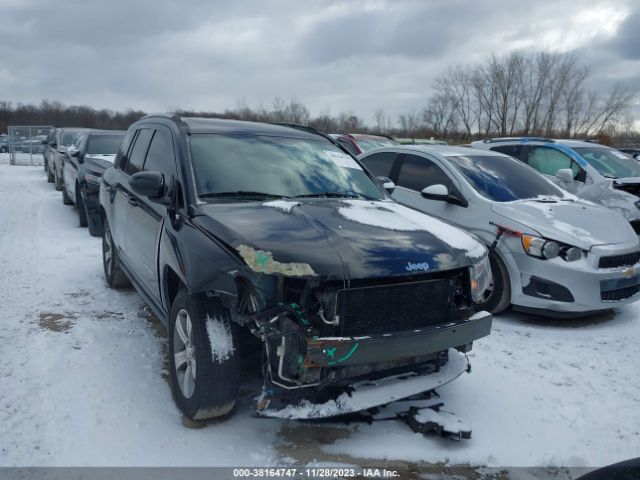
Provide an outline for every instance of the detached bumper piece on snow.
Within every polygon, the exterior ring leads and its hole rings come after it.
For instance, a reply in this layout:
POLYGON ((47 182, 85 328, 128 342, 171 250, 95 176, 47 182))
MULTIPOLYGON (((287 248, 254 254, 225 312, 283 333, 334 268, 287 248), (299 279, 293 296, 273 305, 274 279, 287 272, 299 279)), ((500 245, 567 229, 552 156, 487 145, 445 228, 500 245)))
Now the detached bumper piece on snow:
POLYGON ((295 404, 289 404, 279 408, 269 405, 261 410, 257 410, 257 414, 261 416, 298 420, 336 417, 359 412, 389 404, 398 400, 431 391, 452 381, 468 370, 470 365, 466 355, 451 348, 448 353, 449 361, 436 372, 423 374, 409 373, 387 377, 374 381, 363 381, 355 383, 334 399, 319 403, 304 399, 295 404))

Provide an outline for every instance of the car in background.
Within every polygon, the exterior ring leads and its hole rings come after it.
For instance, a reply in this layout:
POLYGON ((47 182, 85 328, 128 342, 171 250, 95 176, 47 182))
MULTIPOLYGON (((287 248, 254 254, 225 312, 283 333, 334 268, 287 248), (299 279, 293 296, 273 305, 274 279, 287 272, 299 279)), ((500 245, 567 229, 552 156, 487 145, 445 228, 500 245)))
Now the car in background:
POLYGON ((46 155, 48 159, 47 166, 48 164, 47 179, 49 183, 54 183, 56 190, 61 191, 63 188, 63 164, 67 148, 74 143, 77 134, 88 129, 82 128, 76 128, 65 127, 61 128, 57 128, 53 137, 47 147, 48 151, 46 155))
POLYGON ((487 249, 468 233, 394 202, 361 165, 322 134, 306 129, 242 121, 148 115, 129 127, 113 165, 101 176, 100 203, 103 219, 103 263, 106 282, 115 288, 131 282, 154 312, 168 327, 169 373, 176 403, 187 418, 200 419, 223 416, 232 411, 239 393, 241 358, 253 358, 263 375, 264 389, 256 391, 254 408, 262 416, 299 415, 322 417, 353 412, 428 390, 427 382, 454 380, 468 364, 462 352, 491 331, 491 314, 475 311, 474 303, 490 283, 487 249), (379 378, 382 388, 370 385, 367 397, 351 403, 342 392, 357 395, 349 386, 379 378), (277 406, 282 399, 299 402, 284 411, 277 406), (323 405, 311 409, 306 402, 319 399, 323 405))
POLYGON ((398 144, 392 137, 380 135, 362 134, 342 134, 337 136, 330 135, 336 142, 350 153, 355 156, 372 149, 385 146, 398 144))
POLYGON ((434 139, 433 137, 429 139, 411 138, 394 138, 399 143, 405 145, 449 145, 446 141, 434 139))
MULTIPOLYGON (((48 146, 54 141, 56 133, 56 129, 53 127, 42 143, 43 147, 42 155, 43 153, 43 166, 44 170, 48 175, 49 169, 48 167, 51 155, 51 150, 48 146)), ((53 178, 50 179, 48 178, 49 183, 53 183, 53 178)))
POLYGON ((9 150, 9 139, 8 135, 1 135, 0 138, 0 153, 7 153, 9 150))
POLYGON ((451 223, 475 235, 489 247, 493 283, 484 295, 479 307, 497 314, 513 304, 514 309, 542 315, 559 317, 580 316, 628 304, 636 300, 640 291, 640 241, 626 219, 602 206, 579 200, 568 194, 531 168, 504 154, 461 147, 437 146, 398 146, 379 149, 361 155, 359 159, 375 175, 388 178, 396 184, 392 195, 398 202, 451 223))
POLYGON ((68 147, 63 165, 63 184, 62 195, 63 203, 76 205, 79 217, 79 223, 81 227, 89 227, 89 233, 94 236, 99 236, 102 232, 98 198, 101 176, 105 169, 113 165, 114 160, 125 132, 118 130, 87 130, 78 133, 74 144, 68 147))
POLYGON ((614 147, 616 148, 622 152, 625 153, 635 159, 640 161, 640 148, 636 147, 614 147))
POLYGON ((472 148, 495 151, 509 155, 527 164, 567 191, 583 199, 598 203, 620 213, 630 222, 636 233, 640 235, 640 164, 616 149, 591 142, 572 140, 559 140, 537 137, 506 137, 472 142, 472 148))

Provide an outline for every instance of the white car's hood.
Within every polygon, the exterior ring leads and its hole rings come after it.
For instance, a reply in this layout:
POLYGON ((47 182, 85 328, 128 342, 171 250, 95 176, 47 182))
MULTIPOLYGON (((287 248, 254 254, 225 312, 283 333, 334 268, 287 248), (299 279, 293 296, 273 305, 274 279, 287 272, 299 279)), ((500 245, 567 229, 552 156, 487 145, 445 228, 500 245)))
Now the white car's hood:
POLYGON ((626 243, 638 241, 636 234, 626 219, 609 209, 579 201, 553 201, 528 200, 519 202, 501 203, 494 203, 491 208, 495 213, 531 228, 545 238, 551 239, 588 250, 593 246, 600 245, 626 243))

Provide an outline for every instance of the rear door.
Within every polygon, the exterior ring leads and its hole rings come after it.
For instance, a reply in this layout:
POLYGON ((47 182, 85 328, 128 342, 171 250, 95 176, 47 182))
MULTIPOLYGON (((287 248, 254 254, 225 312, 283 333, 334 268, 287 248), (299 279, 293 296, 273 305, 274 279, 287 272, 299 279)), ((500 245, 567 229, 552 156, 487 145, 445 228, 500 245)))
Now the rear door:
MULTIPOLYGON (((71 200, 75 203, 76 197, 76 185, 78 168, 78 164, 81 160, 80 154, 74 157, 68 154, 65 158, 63 169, 64 181, 67 192, 71 200)), ((87 138, 87 134, 79 134, 74 143, 72 149, 78 150, 78 152, 82 152, 87 138)))
MULTIPOLYGON (((157 259, 158 247, 164 220, 167 216, 167 206, 154 203, 147 198, 140 197, 131 192, 134 202, 130 204, 127 221, 127 244, 135 270, 141 275, 141 280, 144 284, 145 290, 160 304, 160 294, 157 259)), ((162 125, 157 125, 152 132, 150 143, 142 168, 143 171, 157 171, 163 173, 165 180, 165 185, 172 185, 176 176, 176 166, 174 140, 170 129, 162 125)))

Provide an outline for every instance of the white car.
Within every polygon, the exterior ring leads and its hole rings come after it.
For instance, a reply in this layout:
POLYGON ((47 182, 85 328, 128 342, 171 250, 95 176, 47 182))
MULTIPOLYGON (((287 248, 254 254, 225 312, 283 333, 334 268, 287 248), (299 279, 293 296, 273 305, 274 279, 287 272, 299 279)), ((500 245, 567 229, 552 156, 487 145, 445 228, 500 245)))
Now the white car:
POLYGON ((389 189, 393 188, 392 196, 401 203, 445 220, 474 234, 490 248, 490 260, 494 281, 492 287, 486 292, 482 308, 497 313, 512 305, 515 309, 550 316, 577 316, 626 304, 636 300, 640 291, 640 243, 632 227, 621 215, 604 207, 580 200, 559 188, 530 167, 507 155, 463 147, 427 146, 412 145, 381 148, 358 157, 389 189))

